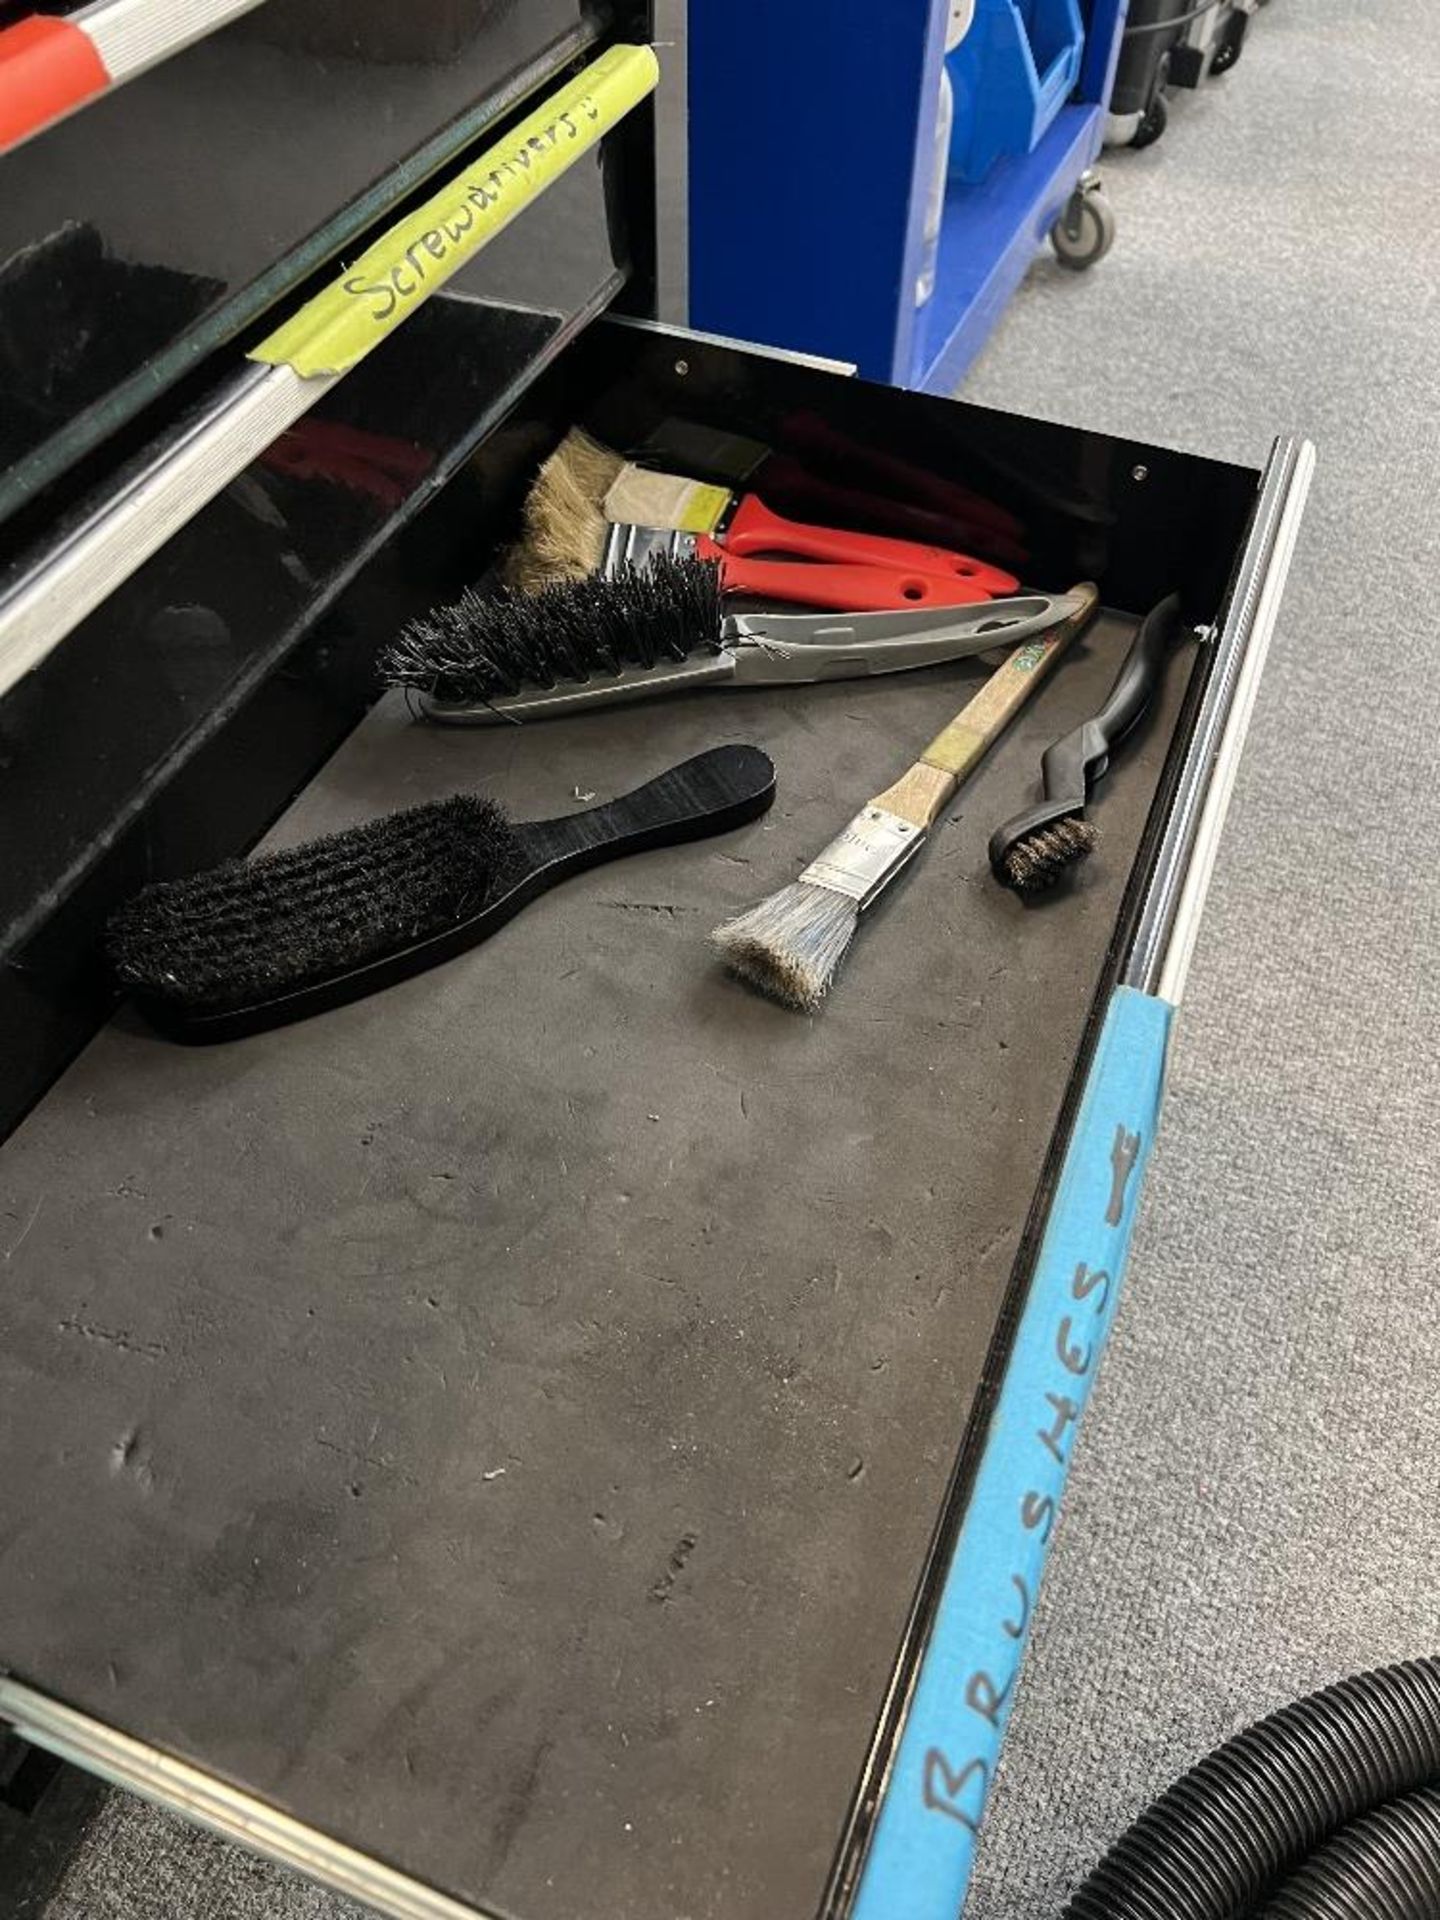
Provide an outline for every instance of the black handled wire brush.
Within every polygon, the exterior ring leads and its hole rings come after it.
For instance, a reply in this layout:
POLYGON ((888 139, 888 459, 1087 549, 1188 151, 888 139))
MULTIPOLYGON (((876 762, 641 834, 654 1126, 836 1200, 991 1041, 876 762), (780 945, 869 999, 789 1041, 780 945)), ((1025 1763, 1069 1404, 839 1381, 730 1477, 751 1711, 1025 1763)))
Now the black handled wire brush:
POLYGON ((1169 596, 1145 617, 1102 710, 1046 749, 1042 759, 1043 800, 1013 817, 991 835, 988 852, 992 870, 999 881, 1024 895, 1054 886, 1067 869, 1086 858, 1098 842, 1097 829, 1084 816, 1090 792, 1107 771, 1111 752, 1144 714, 1160 681, 1172 644, 1180 607, 1179 594, 1169 596))
POLYGON ((117 977, 136 997, 151 1022, 172 1037, 192 1042, 226 1040, 303 1018, 382 989, 450 958, 488 937, 537 895, 576 872, 621 855, 723 832, 765 813, 774 798, 774 767, 759 748, 736 744, 705 751, 611 803, 552 820, 515 824, 492 802, 470 793, 407 809, 301 846, 146 888, 111 916, 106 944, 117 977))

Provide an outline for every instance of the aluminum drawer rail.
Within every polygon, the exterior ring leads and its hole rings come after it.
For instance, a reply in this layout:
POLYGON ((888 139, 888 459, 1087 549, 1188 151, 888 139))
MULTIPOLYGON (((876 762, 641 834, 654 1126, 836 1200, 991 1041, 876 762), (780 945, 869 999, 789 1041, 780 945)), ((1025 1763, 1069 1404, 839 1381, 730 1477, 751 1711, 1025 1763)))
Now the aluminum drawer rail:
POLYGON ((262 0, 98 0, 66 16, 33 15, 0 32, 0 153, 4 153, 262 4, 262 0))
POLYGON ((0 601, 0 696, 41 662, 68 634, 337 381, 304 381, 286 369, 244 368, 200 416, 178 426, 132 468, 106 502, 65 533, 0 601))
POLYGON ((347 271, 256 348, 202 414, 182 423, 123 475, 116 490, 62 533, 0 596, 0 697, 45 658, 84 618, 427 299, 654 90, 659 69, 649 47, 619 45, 610 47, 349 264, 347 271))
POLYGON ((1178 1004, 1182 995, 1240 758, 1278 614, 1315 463, 1315 448, 1309 441, 1289 437, 1275 443, 1263 477, 1252 527, 1215 645, 1214 661, 1123 978, 1125 984, 1178 1004))
POLYGON ((244 1846, 394 1920, 498 1920, 483 1910, 456 1902, 432 1888, 310 1828, 232 1786, 12 1680, 0 1676, 0 1717, 23 1739, 107 1781, 244 1846))

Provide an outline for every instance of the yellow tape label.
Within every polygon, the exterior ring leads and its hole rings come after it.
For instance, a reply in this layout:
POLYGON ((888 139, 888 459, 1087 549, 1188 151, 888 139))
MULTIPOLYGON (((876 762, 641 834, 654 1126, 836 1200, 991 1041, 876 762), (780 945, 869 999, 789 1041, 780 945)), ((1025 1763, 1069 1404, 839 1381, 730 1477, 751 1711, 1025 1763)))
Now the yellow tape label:
POLYGON ((709 483, 696 483, 686 494, 684 503, 676 517, 676 525, 681 531, 712 534, 731 503, 732 496, 729 488, 709 483))
POLYGON ((286 364, 303 377, 334 376, 350 369, 609 131, 658 84, 657 57, 649 47, 614 46, 587 67, 419 208, 364 252, 343 275, 251 351, 249 358, 270 365, 286 364))

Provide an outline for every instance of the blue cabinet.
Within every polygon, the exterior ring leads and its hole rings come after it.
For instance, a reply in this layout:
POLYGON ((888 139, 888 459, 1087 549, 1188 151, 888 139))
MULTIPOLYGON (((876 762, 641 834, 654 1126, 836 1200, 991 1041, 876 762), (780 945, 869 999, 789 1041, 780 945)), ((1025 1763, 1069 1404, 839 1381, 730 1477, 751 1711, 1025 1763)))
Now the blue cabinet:
MULTIPOLYGON (((947 0, 826 0, 691 0, 689 15, 690 178, 690 319, 699 328, 853 361, 867 377, 942 393, 956 387, 1031 261, 1073 199, 1076 210, 1056 248, 1068 265, 1085 265, 1108 245, 1108 210, 1080 207, 1077 189, 1098 155, 1127 0, 1080 0, 1083 45, 1077 54, 1064 17, 1076 0, 999 0, 1024 24, 1033 81, 1013 62, 1030 116, 1025 138, 986 136, 994 151, 978 179, 952 175, 947 184, 933 294, 917 307, 927 197, 934 172, 947 0)), ((980 114, 989 128, 1000 82, 986 78, 980 114)), ((987 29, 988 4, 983 0, 972 33, 987 29)), ((957 100, 957 126, 975 103, 957 100)))

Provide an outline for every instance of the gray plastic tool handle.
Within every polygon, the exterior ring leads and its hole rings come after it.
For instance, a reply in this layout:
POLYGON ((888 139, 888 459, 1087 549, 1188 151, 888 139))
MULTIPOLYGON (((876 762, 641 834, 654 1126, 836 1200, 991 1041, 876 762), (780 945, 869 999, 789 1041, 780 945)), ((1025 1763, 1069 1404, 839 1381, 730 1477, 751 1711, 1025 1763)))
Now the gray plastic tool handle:
POLYGON ((932 609, 847 615, 750 613, 729 616, 726 636, 735 643, 739 685, 816 681, 891 673, 941 664, 998 649, 1007 650, 1044 631, 1079 609, 1077 596, 1036 594, 1003 599, 942 613, 932 609))

